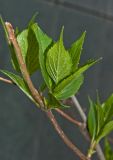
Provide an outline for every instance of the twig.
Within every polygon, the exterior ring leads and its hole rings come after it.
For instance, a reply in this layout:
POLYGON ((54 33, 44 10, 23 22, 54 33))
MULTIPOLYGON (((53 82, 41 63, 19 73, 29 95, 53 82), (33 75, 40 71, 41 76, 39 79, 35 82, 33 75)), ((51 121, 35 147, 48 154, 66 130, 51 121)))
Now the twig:
POLYGON ((20 68, 22 75, 28 86, 31 92, 31 94, 35 101, 40 105, 41 109, 45 109, 45 107, 41 96, 37 90, 35 88, 30 78, 29 74, 27 70, 26 64, 24 62, 21 52, 21 50, 18 43, 14 33, 14 30, 11 24, 7 22, 5 24, 8 32, 9 38, 9 42, 10 42, 12 43, 14 47, 16 52, 15 52, 18 62, 20 66, 20 68))
MULTIPOLYGON (((86 123, 87 118, 79 102, 75 96, 72 96, 71 98, 79 113, 84 123, 86 123)), ((96 147, 97 154, 100 160, 105 160, 105 158, 102 150, 100 145, 98 143, 96 147)))
POLYGON ((23 77, 29 88, 31 92, 32 96, 36 102, 40 105, 41 109, 44 109, 48 117, 51 121, 56 130, 60 136, 67 146, 83 160, 87 160, 87 159, 83 153, 69 140, 60 127, 54 116, 51 111, 49 111, 45 110, 45 106, 43 100, 43 98, 35 88, 30 78, 30 76, 27 70, 26 64, 24 62, 22 55, 21 50, 18 43, 16 38, 14 32, 12 25, 10 23, 6 22, 6 27, 8 32, 9 38, 9 42, 11 42, 12 43, 14 47, 16 52, 16 56, 19 64, 20 65, 20 69, 23 77))
POLYGON ((0 77, 0 81, 2 81, 6 83, 13 84, 15 84, 13 81, 0 77))
MULTIPOLYGON (((81 131, 84 136, 84 138, 85 136, 88 141, 89 141, 89 138, 85 130, 84 131, 85 126, 84 123, 82 123, 74 119, 67 114, 61 110, 57 108, 55 110, 63 117, 65 118, 72 123, 78 126, 79 128, 80 126, 81 131)), ((10 84, 14 84, 17 85, 11 80, 9 80, 5 78, 0 77, 0 80, 6 83, 10 84)))
POLYGON ((84 112, 77 99, 75 96, 72 96, 72 100, 78 111, 80 115, 82 120, 83 120, 83 121, 85 124, 87 119, 86 116, 84 112))
POLYGON ((48 117, 54 126, 55 130, 57 131, 59 135, 65 143, 66 145, 67 143, 67 146, 73 150, 73 152, 77 154, 81 160, 88 160, 88 158, 82 153, 81 152, 68 138, 62 130, 58 123, 57 122, 54 116, 51 111, 48 111, 46 112, 48 117))
POLYGON ((97 154, 100 159, 101 160, 105 160, 105 158, 102 150, 100 145, 98 143, 96 147, 97 154))
MULTIPOLYGON (((84 128, 84 124, 83 123, 76 120, 70 116, 60 109, 56 108, 55 110, 62 116, 72 123, 78 126, 78 127, 82 127, 83 126, 84 128)), ((1 77, 0 76, 0 81, 2 81, 9 84, 12 84, 17 85, 11 80, 9 80, 5 78, 1 77)))
POLYGON ((85 126, 83 124, 83 123, 80 122, 74 119, 67 114, 61 110, 57 108, 55 110, 62 116, 67 119, 67 120, 71 122, 79 127, 85 126))

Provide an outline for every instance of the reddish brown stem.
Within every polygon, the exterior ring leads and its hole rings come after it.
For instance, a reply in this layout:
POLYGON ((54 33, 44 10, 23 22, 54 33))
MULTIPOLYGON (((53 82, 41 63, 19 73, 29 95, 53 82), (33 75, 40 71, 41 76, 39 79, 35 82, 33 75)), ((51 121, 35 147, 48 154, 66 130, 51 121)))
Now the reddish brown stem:
POLYGON ((22 75, 28 86, 31 92, 31 94, 35 101, 40 105, 41 109, 44 109, 45 107, 41 96, 37 90, 35 88, 30 78, 26 65, 24 62, 22 55, 21 50, 18 43, 14 33, 14 30, 11 24, 7 22, 6 23, 5 22, 8 33, 9 37, 9 42, 10 42, 12 43, 14 47, 16 52, 15 52, 18 62, 20 66, 20 68, 22 75))
POLYGON ((74 153, 78 155, 78 157, 82 160, 88 160, 88 159, 75 145, 70 141, 61 128, 57 122, 52 112, 51 111, 47 111, 46 113, 48 117, 52 123, 55 129, 64 142, 66 144, 67 144, 68 147, 72 150, 73 150, 74 153))
POLYGON ((60 109, 56 108, 55 110, 62 116, 66 119, 79 127, 82 127, 83 125, 84 124, 74 119, 67 114, 63 111, 60 109))
MULTIPOLYGON (((30 78, 30 76, 27 70, 27 68, 22 56, 21 50, 19 46, 16 38, 14 32, 13 28, 11 24, 7 22, 6 24, 5 22, 8 33, 9 37, 9 42, 11 42, 12 43, 14 47, 16 52, 15 52, 18 62, 20 66, 20 68, 22 75, 28 86, 31 92, 32 96, 36 102, 40 105, 41 109, 43 108, 44 110, 45 106, 43 100, 43 98, 35 88, 30 78)), ((60 136, 67 146, 83 160, 87 160, 87 159, 83 153, 72 143, 64 133, 59 125, 51 111, 46 111, 46 113, 48 117, 51 121, 56 130, 60 136)))

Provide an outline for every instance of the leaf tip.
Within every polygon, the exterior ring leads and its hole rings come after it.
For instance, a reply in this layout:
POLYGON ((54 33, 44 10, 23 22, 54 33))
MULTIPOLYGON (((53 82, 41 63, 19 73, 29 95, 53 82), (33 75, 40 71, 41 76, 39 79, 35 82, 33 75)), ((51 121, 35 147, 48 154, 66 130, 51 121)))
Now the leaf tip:
POLYGON ((64 41, 63 40, 64 28, 64 27, 63 25, 61 30, 60 37, 60 41, 64 41))
POLYGON ((36 13, 34 14, 29 22, 28 26, 29 28, 32 24, 33 25, 34 22, 36 18, 39 13, 38 12, 34 12, 36 13))

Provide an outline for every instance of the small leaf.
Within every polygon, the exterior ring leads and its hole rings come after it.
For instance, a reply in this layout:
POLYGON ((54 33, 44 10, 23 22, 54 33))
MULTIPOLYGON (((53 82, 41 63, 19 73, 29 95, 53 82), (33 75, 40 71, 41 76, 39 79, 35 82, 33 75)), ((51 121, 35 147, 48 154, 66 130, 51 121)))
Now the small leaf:
POLYGON ((80 38, 72 44, 71 48, 69 50, 70 55, 71 55, 73 65, 72 68, 74 72, 78 67, 78 66, 80 59, 81 54, 84 41, 86 34, 86 32, 84 32, 80 38))
POLYGON ((25 61, 26 61, 27 68, 30 74, 33 74, 36 70, 37 72, 37 70, 39 67, 39 46, 38 42, 36 38, 35 32, 32 30, 32 25, 31 28, 29 26, 27 41, 28 45, 26 57, 25 61))
POLYGON ((34 101, 29 90, 29 89, 22 78, 21 77, 10 72, 5 70, 0 70, 0 72, 1 72, 11 79, 25 94, 33 101, 34 101))
POLYGON ((5 34, 6 41, 8 42, 9 45, 9 40, 8 33, 6 28, 5 23, 1 15, 0 16, 0 21, 4 30, 5 34))
POLYGON ((92 66, 98 62, 99 61, 101 60, 99 59, 95 60, 88 60, 88 62, 82 66, 80 67, 79 68, 74 74, 77 76, 81 75, 82 74, 92 66))
POLYGON ((60 40, 53 45, 49 50, 47 54, 46 65, 47 70, 50 76, 56 84, 67 76, 71 73, 72 62, 69 54, 65 49, 63 43, 63 28, 60 36, 60 40))
POLYGON ((3 27, 5 33, 5 37, 9 47, 9 49, 11 53, 11 57, 12 57, 11 61, 14 68, 17 72, 20 72, 20 70, 17 60, 14 49, 13 45, 10 43, 8 33, 6 28, 5 23, 1 16, 0 15, 0 20, 3 27))
POLYGON ((97 104, 96 107, 96 113, 97 125, 96 123, 97 127, 97 132, 96 130, 97 133, 95 134, 98 134, 103 126, 104 124, 104 115, 103 111, 102 106, 97 104))
POLYGON ((81 75, 78 77, 74 76, 76 75, 73 75, 69 76, 69 77, 65 79, 56 86, 53 91, 53 95, 57 98, 55 99, 61 100, 66 99, 70 97, 76 93, 77 93, 77 92, 82 84, 84 79, 82 75, 81 75))
POLYGON ((26 63, 27 68, 30 75, 34 73, 39 67, 39 58, 38 60, 39 54, 39 47, 34 31, 32 30, 32 26, 22 32, 17 36, 17 40, 21 49, 23 58, 25 63, 26 63))
POLYGON ((97 100, 96 104, 97 102, 96 107, 96 111, 97 125, 97 134, 98 134, 103 126, 104 124, 105 126, 104 118, 104 114, 102 104, 101 106, 99 95, 97 90, 97 98, 96 102, 97 100))
POLYGON ((49 93, 49 97, 47 106, 49 110, 50 109, 53 109, 58 108, 62 109, 66 108, 70 108, 70 106, 65 105, 58 101, 53 95, 49 93))
MULTIPOLYGON (((39 59, 38 61, 39 48, 37 40, 35 34, 32 29, 32 27, 35 16, 34 16, 29 25, 29 27, 18 34, 17 35, 17 40, 21 50, 24 61, 26 64, 28 71, 30 75, 34 73, 39 67, 39 59)), ((14 47, 13 46, 11 43, 7 43, 9 44, 9 46, 11 53, 11 61, 14 68, 17 72, 20 72, 20 67, 17 60, 14 47)), ((5 24, 2 19, 1 17, 1 20, 6 34, 6 38, 8 42, 8 36, 7 31, 7 30, 5 26, 5 24)))
POLYGON ((113 93, 106 101, 103 105, 104 119, 104 121, 108 122, 113 116, 113 93))
POLYGON ((28 36, 28 29, 25 29, 25 30, 18 34, 17 39, 19 45, 21 49, 22 55, 25 63, 26 54, 27 56, 28 42, 27 38, 28 36))
POLYGON ((92 60, 89 61, 83 66, 79 68, 76 72, 60 82, 53 90, 53 93, 56 98, 60 100, 60 99, 64 99, 68 98, 74 94, 77 93, 78 89, 79 89, 83 82, 83 77, 81 77, 81 73, 82 75, 83 73, 84 72, 90 67, 96 63, 98 62, 98 60, 94 61, 95 60, 90 61, 92 60))
POLYGON ((97 96, 96 100, 98 106, 99 104, 101 106, 100 98, 98 90, 96 90, 96 96, 97 94, 96 98, 97 96))
POLYGON ((101 131, 98 136, 97 139, 97 141, 101 141, 99 140, 106 136, 112 131, 113 131, 113 121, 109 121, 101 130, 101 131))
POLYGON ((16 38, 20 32, 18 27, 15 28, 15 32, 16 38))
POLYGON ((113 151, 107 139, 105 139, 105 145, 104 149, 105 157, 106 160, 113 160, 113 151))
POLYGON ((96 121, 96 107, 92 100, 89 98, 90 108, 88 115, 88 122, 87 120, 88 124, 88 129, 92 139, 92 141, 95 139, 97 126, 96 121))
POLYGON ((12 44, 10 44, 9 47, 11 55, 11 62, 14 69, 15 70, 20 73, 20 67, 18 63, 18 60, 17 60, 14 48, 12 44))
POLYGON ((36 12, 32 17, 30 21, 29 22, 28 27, 31 27, 35 22, 35 20, 38 14, 38 12, 36 12))
POLYGON ((34 24, 32 27, 33 30, 36 36, 36 38, 39 44, 39 61, 42 74, 45 81, 49 89, 51 89, 52 85, 52 83, 51 79, 48 74, 46 68, 45 64, 46 52, 49 46, 51 46, 52 42, 53 43, 51 38, 49 37, 44 33, 42 31, 37 24, 34 24))

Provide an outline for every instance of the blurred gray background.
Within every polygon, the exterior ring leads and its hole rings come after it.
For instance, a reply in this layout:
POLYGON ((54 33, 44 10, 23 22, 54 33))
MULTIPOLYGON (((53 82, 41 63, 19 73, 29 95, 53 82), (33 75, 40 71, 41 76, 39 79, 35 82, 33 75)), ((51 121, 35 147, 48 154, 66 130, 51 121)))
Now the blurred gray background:
MULTIPOLYGON (((85 75, 85 82, 77 96, 81 104, 86 111, 89 107, 88 102, 88 95, 90 95, 94 100, 96 96, 96 90, 98 89, 102 102, 113 92, 113 1, 111 0, 49 0, 0 0, 0 13, 4 19, 11 22, 15 27, 17 26, 22 29, 26 26, 29 20, 36 11, 38 11, 37 21, 44 30, 52 37, 57 41, 62 25, 66 26, 65 27, 64 38, 65 46, 69 47, 71 43, 81 35, 84 30, 86 30, 87 34, 83 52, 81 60, 82 65, 87 59, 92 58, 96 58, 103 57, 103 60, 98 64, 92 67, 85 75)), ((17 87, 0 82, 0 160, 73 160, 78 159, 69 148, 64 144, 55 131, 53 127, 49 121, 44 113, 37 109, 17 87)), ((85 154, 87 151, 88 144, 80 134, 79 130, 73 125, 68 122, 55 113, 58 120, 64 130, 67 134, 85 154)), ((2 27, 0 25, 0 68, 5 69, 12 70, 10 62, 10 56, 7 45, 5 41, 2 27)), ((40 84, 41 78, 37 72, 33 77, 35 85, 38 86, 40 84)), ((73 106, 69 112, 74 118, 80 119, 74 107, 73 106)), ((95 155, 94 159, 98 159, 95 155)))

